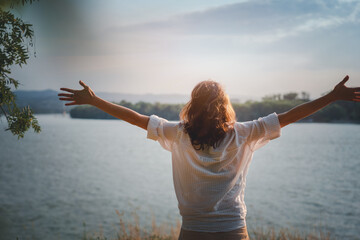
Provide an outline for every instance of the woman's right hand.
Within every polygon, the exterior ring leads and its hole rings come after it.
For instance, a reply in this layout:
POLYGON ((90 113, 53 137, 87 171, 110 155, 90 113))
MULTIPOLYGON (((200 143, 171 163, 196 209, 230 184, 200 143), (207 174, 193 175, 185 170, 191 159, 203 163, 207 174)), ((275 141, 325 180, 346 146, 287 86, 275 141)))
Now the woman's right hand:
POLYGON ((107 113, 115 117, 147 130, 147 126, 149 121, 149 117, 145 115, 137 113, 136 111, 130 109, 107 101, 100 98, 96 96, 89 86, 88 86, 81 81, 79 81, 80 85, 84 88, 81 90, 77 90, 66 88, 61 88, 60 90, 64 91, 69 93, 60 93, 57 95, 62 97, 58 100, 67 101, 71 101, 70 103, 66 103, 65 106, 76 105, 89 104, 94 106, 107 113))
POLYGON ((67 106, 74 105, 92 104, 96 96, 92 89, 81 81, 79 81, 79 84, 84 87, 83 88, 82 90, 77 90, 66 88, 60 88, 60 90, 68 92, 69 93, 60 93, 57 95, 62 97, 58 99, 60 100, 65 101, 72 101, 69 103, 64 104, 67 106))

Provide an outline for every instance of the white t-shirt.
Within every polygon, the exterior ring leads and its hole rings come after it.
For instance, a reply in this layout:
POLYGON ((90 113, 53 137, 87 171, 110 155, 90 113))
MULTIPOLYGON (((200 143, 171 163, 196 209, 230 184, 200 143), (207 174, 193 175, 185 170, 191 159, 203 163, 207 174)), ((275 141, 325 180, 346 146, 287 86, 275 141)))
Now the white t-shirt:
POLYGON ((174 186, 182 219, 182 228, 186 230, 206 232, 225 232, 234 230, 245 226, 246 207, 244 200, 244 193, 248 168, 252 158, 253 152, 273 139, 279 137, 281 129, 277 114, 273 113, 257 120, 246 122, 236 122, 233 130, 227 132, 225 137, 217 148, 210 148, 206 150, 195 150, 188 134, 184 132, 184 125, 180 122, 170 122, 162 118, 152 115, 147 126, 148 138, 158 141, 162 147, 172 153, 172 165, 174 186))

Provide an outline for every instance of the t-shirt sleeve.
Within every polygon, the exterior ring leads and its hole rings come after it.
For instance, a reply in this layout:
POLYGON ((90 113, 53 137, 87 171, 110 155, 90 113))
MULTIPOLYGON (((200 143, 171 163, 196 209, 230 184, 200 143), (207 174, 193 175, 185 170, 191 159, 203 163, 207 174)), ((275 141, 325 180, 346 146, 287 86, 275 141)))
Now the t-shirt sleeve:
POLYGON ((279 121, 278 116, 276 113, 272 113, 265 117, 255 120, 243 123, 243 125, 247 130, 248 135, 246 139, 247 142, 252 150, 254 151, 267 144, 269 141, 279 137, 281 134, 281 129, 279 121))
POLYGON ((163 118, 161 118, 155 115, 151 115, 148 123, 147 130, 147 138, 157 141, 158 141, 163 148, 169 151, 171 151, 173 142, 175 141, 177 135, 178 125, 180 125, 176 122, 170 122, 167 120, 163 118))

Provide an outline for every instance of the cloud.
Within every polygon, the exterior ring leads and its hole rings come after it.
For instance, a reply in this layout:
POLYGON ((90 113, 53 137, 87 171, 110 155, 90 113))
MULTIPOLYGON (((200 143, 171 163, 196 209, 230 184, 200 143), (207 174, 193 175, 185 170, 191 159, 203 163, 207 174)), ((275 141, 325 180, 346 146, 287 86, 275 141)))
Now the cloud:
POLYGON ((173 17, 165 20, 118 27, 115 31, 119 34, 134 34, 138 33, 189 36, 211 36, 215 37, 220 36, 233 37, 248 41, 273 42, 291 36, 314 31, 321 29, 327 29, 340 26, 347 23, 358 22, 358 14, 360 10, 360 5, 358 1, 302 1, 298 0, 290 1, 286 0, 274 1, 264 1, 256 0, 251 1, 227 5, 202 11, 194 12, 173 17))

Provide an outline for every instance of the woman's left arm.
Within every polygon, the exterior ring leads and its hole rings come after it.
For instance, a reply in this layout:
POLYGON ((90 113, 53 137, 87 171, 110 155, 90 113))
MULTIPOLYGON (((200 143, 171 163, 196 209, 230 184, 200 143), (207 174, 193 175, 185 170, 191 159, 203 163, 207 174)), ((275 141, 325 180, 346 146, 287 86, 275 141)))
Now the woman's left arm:
POLYGON ((148 125, 149 117, 145 115, 140 114, 137 112, 128 108, 109 102, 95 95, 91 88, 81 81, 79 81, 80 85, 83 86, 83 90, 77 90, 66 88, 61 88, 60 90, 68 92, 69 93, 61 93, 57 96, 61 96, 60 100, 67 101, 71 101, 70 103, 66 103, 65 106, 74 105, 80 105, 87 104, 92 105, 109 114, 115 117, 137 126, 146 130, 148 125))
POLYGON ((353 101, 360 102, 360 87, 354 88, 349 88, 344 85, 348 81, 349 77, 347 75, 341 82, 337 84, 333 90, 329 93, 315 100, 299 105, 284 113, 278 114, 280 125, 282 127, 300 120, 314 113, 323 108, 329 104, 338 100, 353 101))

